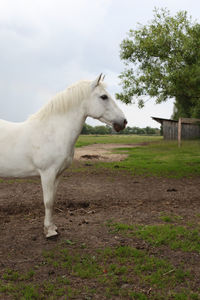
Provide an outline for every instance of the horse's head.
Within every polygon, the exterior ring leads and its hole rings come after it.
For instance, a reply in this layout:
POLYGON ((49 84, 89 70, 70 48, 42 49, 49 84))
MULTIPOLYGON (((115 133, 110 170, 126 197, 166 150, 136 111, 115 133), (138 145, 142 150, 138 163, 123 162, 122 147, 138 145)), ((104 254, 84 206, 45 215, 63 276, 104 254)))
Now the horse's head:
POLYGON ((113 126, 114 129, 118 132, 124 129, 127 123, 127 121, 123 113, 106 90, 104 84, 102 83, 103 79, 101 74, 98 78, 91 82, 91 96, 89 100, 88 115, 89 116, 99 120, 105 123, 105 124, 113 126))

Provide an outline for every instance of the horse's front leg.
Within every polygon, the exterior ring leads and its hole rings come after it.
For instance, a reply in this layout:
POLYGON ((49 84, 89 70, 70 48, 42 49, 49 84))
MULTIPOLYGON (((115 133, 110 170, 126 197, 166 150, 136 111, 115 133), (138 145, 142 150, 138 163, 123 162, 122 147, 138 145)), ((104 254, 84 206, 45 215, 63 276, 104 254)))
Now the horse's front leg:
POLYGON ((56 194, 57 187, 59 182, 59 179, 54 172, 45 172, 41 174, 41 180, 43 192, 43 197, 45 209, 44 228, 44 232, 47 238, 54 236, 58 234, 56 225, 53 222, 53 207, 56 194))

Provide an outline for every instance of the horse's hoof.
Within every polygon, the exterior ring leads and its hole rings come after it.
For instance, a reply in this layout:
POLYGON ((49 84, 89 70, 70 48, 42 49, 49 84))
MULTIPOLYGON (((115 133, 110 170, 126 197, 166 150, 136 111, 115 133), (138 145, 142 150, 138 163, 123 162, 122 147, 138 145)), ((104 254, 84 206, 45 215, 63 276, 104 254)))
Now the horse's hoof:
POLYGON ((44 225, 44 233, 47 239, 55 237, 58 235, 56 224, 55 226, 54 224, 48 227, 45 227, 44 225))
POLYGON ((58 232, 54 230, 55 231, 52 230, 50 231, 46 234, 46 238, 49 239, 54 239, 58 237, 58 232))

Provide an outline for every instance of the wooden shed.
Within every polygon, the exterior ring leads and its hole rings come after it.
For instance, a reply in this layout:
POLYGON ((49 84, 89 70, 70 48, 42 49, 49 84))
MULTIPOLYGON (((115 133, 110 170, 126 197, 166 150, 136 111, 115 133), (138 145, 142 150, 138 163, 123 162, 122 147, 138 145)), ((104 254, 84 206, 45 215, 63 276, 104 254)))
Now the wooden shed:
POLYGON ((163 135, 164 139, 169 140, 178 140, 178 131, 180 131, 180 123, 181 125, 181 139, 187 140, 189 139, 193 139, 200 138, 200 119, 198 119, 180 118, 179 121, 175 121, 175 120, 152 117, 152 119, 158 122, 162 125, 163 129, 163 135))

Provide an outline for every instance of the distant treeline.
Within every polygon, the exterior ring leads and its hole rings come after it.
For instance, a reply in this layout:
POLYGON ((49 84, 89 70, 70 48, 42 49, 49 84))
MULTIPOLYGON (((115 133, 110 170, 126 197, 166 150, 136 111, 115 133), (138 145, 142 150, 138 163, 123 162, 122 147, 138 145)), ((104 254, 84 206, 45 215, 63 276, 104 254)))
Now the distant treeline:
POLYGON ((135 127, 131 127, 127 126, 124 130, 117 133, 110 127, 108 126, 96 126, 94 127, 87 124, 84 124, 81 134, 86 134, 84 135, 91 134, 97 135, 116 134, 134 134, 143 135, 141 134, 150 135, 160 135, 160 129, 156 128, 152 128, 148 126, 144 128, 135 127))

